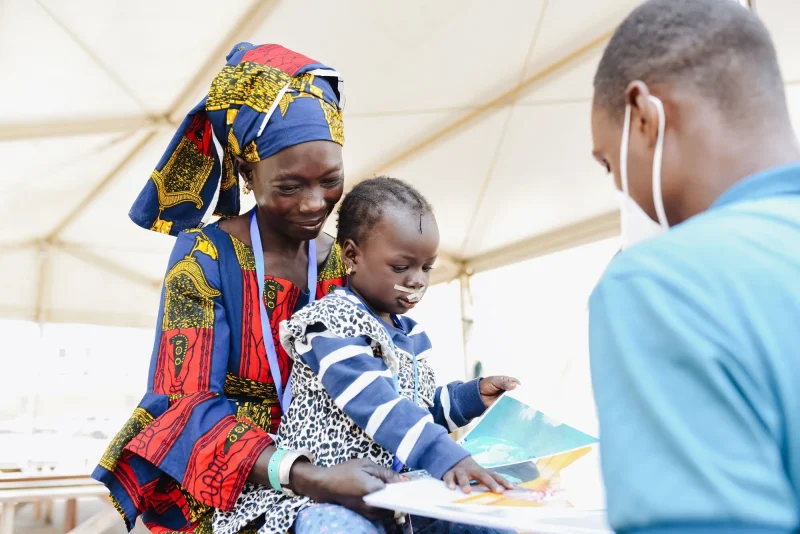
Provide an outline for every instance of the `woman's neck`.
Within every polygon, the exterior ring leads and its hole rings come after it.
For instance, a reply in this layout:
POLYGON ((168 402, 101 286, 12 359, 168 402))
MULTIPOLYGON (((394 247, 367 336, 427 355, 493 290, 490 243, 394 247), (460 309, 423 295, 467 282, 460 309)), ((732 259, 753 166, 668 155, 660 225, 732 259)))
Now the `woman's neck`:
POLYGON ((256 209, 256 214, 261 242, 263 250, 285 257, 293 257, 302 254, 305 250, 306 241, 296 240, 272 228, 256 209))

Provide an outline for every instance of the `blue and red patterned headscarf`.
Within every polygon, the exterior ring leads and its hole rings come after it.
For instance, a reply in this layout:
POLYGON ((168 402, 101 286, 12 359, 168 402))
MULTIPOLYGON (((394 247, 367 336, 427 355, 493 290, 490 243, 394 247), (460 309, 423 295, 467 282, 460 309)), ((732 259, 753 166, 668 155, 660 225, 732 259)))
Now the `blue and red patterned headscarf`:
POLYGON ((336 71, 309 58, 277 45, 255 45, 240 42, 228 56, 226 65, 214 79, 208 94, 185 118, 128 215, 135 223, 145 228, 172 235, 207 222, 213 215, 238 216, 240 207, 236 155, 252 163, 263 160, 286 148, 309 141, 326 140, 344 145, 342 113, 344 102, 342 80, 336 71))

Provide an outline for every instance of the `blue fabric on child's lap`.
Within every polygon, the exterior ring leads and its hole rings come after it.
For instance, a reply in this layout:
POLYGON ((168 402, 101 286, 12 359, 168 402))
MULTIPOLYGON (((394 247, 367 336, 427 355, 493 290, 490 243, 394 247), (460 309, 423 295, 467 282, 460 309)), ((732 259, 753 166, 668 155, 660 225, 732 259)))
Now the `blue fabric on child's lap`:
POLYGON ((294 534, 317 534, 321 533, 330 534, 386 534, 385 529, 379 524, 371 522, 359 514, 341 506, 326 504, 317 504, 303 510, 299 513, 294 525, 294 534))

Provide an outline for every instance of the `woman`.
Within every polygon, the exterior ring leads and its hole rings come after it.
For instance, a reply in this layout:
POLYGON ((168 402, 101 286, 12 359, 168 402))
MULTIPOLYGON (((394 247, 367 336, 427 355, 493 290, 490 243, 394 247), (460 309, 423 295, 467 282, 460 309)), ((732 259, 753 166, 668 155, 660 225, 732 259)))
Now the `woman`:
MULTIPOLYGON (((178 236, 166 275, 147 391, 131 418, 112 441, 92 476, 110 488, 112 501, 131 529, 140 514, 151 532, 211 532, 210 521, 216 508, 230 512, 246 481, 268 485, 268 466, 275 449, 270 436, 279 426, 292 363, 278 341, 278 325, 301 306, 346 283, 341 251, 332 238, 319 232, 343 192, 342 82, 334 70, 280 46, 242 43, 233 48, 226 65, 213 81, 208 95, 187 116, 132 209, 130 218, 147 229, 178 236), (248 215, 239 216, 238 176, 244 177, 243 190, 254 192, 257 218, 252 226, 248 215), (223 218, 218 224, 203 226, 213 214, 223 218)), ((373 519, 384 513, 367 507, 361 497, 399 479, 394 473, 365 460, 354 460, 326 470, 300 461, 291 466, 287 488, 321 503, 336 503, 373 519)), ((242 532, 254 532, 258 525, 248 525, 242 532)))

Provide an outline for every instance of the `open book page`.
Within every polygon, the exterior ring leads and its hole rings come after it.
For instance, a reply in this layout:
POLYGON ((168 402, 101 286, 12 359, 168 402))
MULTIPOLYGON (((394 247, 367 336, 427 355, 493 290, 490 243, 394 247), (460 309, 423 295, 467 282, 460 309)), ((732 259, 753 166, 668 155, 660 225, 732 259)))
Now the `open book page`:
POLYGON ((475 486, 470 494, 465 494, 458 490, 450 490, 440 481, 427 476, 420 476, 409 482, 389 485, 383 490, 365 498, 367 503, 375 506, 423 516, 482 526, 543 533, 576 532, 597 533, 608 532, 605 522, 605 512, 601 509, 578 509, 570 499, 570 492, 560 484, 562 471, 592 452, 593 447, 589 446, 537 459, 493 468, 515 484, 515 488, 500 494, 491 493, 481 486, 475 486))
POLYGON ((586 499, 580 490, 583 485, 591 486, 591 478, 596 478, 597 439, 574 428, 554 420, 524 403, 511 391, 496 402, 462 442, 480 464, 501 474, 516 487, 501 494, 495 494, 480 486, 474 486, 470 494, 447 489, 444 484, 422 472, 409 473, 410 482, 395 484, 365 498, 366 502, 375 506, 423 516, 489 527, 544 532, 607 532, 602 499, 586 499), (565 480, 577 488, 565 487, 565 480))
POLYGON ((525 403, 519 391, 511 391, 504 394, 483 416, 478 423, 460 442, 471 453, 476 461, 485 467, 489 467, 534 459, 596 443, 596 438, 551 418, 525 403))

